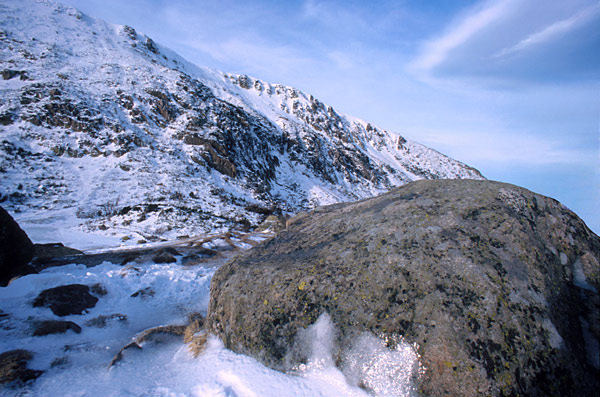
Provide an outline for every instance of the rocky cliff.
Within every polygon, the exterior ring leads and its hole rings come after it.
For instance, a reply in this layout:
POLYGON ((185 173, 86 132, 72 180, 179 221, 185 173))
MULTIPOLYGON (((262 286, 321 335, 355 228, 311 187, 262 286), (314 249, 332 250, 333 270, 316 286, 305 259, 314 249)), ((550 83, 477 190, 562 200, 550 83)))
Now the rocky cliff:
POLYGON ((306 361, 308 352, 293 348, 300 334, 326 312, 339 331, 334 359, 353 382, 368 388, 369 367, 360 373, 348 369, 348 350, 365 331, 386 341, 402 340, 414 347, 425 374, 414 374, 416 389, 428 395, 593 395, 599 386, 598 340, 599 336, 600 240, 576 215, 556 201, 512 185, 488 181, 440 180, 412 182, 378 197, 354 203, 327 206, 289 220, 287 229, 272 240, 260 245, 220 268, 212 279, 208 320, 209 330, 222 338, 228 348, 251 355, 278 370, 289 370, 306 361))

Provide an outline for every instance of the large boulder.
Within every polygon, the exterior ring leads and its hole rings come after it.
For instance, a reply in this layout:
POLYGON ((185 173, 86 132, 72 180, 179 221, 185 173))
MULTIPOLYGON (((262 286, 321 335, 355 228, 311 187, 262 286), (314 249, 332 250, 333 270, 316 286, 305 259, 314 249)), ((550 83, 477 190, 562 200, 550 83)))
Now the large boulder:
POLYGON ((6 286, 9 281, 15 276, 32 272, 24 267, 34 257, 34 246, 29 238, 7 211, 0 207, 0 286, 6 286))
POLYGON ((212 279, 207 328, 220 337, 228 348, 253 356, 274 369, 287 370, 307 358, 290 351, 301 333, 326 311, 337 329, 338 356, 364 332, 391 339, 399 337, 416 348, 424 374, 419 375, 416 387, 423 394, 480 395, 591 395, 598 390, 599 291, 600 240, 575 214, 555 200, 512 185, 488 181, 458 180, 432 180, 410 183, 378 197, 354 203, 331 205, 289 220, 287 229, 275 238, 244 253, 219 269, 212 279))

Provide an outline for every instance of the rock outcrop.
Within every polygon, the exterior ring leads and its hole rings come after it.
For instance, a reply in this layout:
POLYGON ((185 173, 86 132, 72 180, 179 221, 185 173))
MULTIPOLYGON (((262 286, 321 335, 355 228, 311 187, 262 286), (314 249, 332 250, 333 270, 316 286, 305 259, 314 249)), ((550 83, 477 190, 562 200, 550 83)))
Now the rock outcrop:
POLYGON ((30 272, 24 268, 34 255, 34 246, 29 238, 7 211, 0 207, 0 286, 5 286, 14 276, 30 272))
POLYGON ((599 337, 600 239, 572 212, 554 200, 512 185, 489 181, 441 180, 414 182, 372 199, 330 206, 295 217, 277 237, 246 252, 219 269, 212 280, 207 328, 222 338, 228 348, 253 356, 274 369, 287 370, 304 359, 290 354, 299 330, 305 329, 326 311, 337 328, 338 346, 348 346, 364 331, 383 337, 398 338, 415 345, 424 371, 415 387, 426 395, 592 395, 599 387, 598 343, 599 337))

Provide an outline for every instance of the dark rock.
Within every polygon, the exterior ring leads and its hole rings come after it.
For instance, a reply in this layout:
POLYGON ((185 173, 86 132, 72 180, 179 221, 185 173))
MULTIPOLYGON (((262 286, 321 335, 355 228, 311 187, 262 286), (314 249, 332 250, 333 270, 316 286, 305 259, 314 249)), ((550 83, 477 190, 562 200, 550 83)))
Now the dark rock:
POLYGON ((21 80, 27 80, 28 78, 26 71, 22 71, 6 69, 0 72, 1 77, 2 76, 3 80, 9 80, 19 75, 21 80))
POLYGON ((31 270, 26 267, 27 263, 33 258, 34 252, 34 245, 25 233, 8 213, 0 206, 0 286, 5 286, 13 277, 25 274, 31 273, 31 270))
POLYGON ((35 250, 35 255, 38 259, 43 260, 53 258, 57 258, 69 256, 80 255, 84 253, 79 250, 65 246, 61 243, 48 243, 46 244, 34 244, 35 250))
POLYGON ((168 253, 175 256, 179 256, 181 255, 175 248, 171 247, 168 247, 161 249, 161 253, 162 252, 168 253))
POLYGON ((419 379, 417 389, 425 395, 594 395, 600 386, 598 365, 600 240, 576 215, 556 201, 515 186, 491 181, 440 180, 413 182, 378 197, 354 203, 331 205, 289 220, 287 232, 240 255, 219 269, 212 278, 207 329, 221 337, 227 348, 253 356, 274 369, 287 370, 298 363, 290 352, 300 331, 313 323, 326 311, 338 329, 336 344, 349 347, 363 331, 392 339, 399 336, 415 347, 425 372, 419 379))
POLYGON ((165 251, 162 251, 156 255, 152 258, 153 262, 158 264, 165 263, 174 263, 178 260, 170 253, 165 251))
POLYGON ((181 259, 181 264, 184 266, 194 266, 206 262, 206 260, 214 258, 219 256, 219 252, 215 250, 210 249, 203 247, 195 248, 192 254, 185 256, 181 259))
POLYGON ((4 384, 11 383, 15 386, 35 379, 41 375, 43 371, 27 369, 27 363, 33 358, 33 354, 26 350, 18 349, 5 352, 0 355, 0 384, 4 384))
POLYGON ((43 321, 36 324, 34 329, 33 336, 43 336, 53 334, 65 333, 69 330, 71 330, 78 334, 81 333, 81 327, 75 323, 71 321, 47 320, 48 321, 43 321))
POLYGON ((159 52, 153 40, 149 38, 147 38, 146 41, 146 48, 151 52, 155 54, 158 54, 159 52))
POLYGON ((53 313, 59 316, 65 316, 73 314, 82 314, 85 309, 92 308, 96 305, 98 298, 90 294, 90 289, 88 286, 79 284, 72 284, 57 287, 45 290, 40 293, 33 303, 33 307, 49 307, 53 313))
POLYGON ((0 125, 4 125, 5 126, 13 124, 14 120, 14 115, 10 113, 2 113, 4 114, 0 114, 0 125))

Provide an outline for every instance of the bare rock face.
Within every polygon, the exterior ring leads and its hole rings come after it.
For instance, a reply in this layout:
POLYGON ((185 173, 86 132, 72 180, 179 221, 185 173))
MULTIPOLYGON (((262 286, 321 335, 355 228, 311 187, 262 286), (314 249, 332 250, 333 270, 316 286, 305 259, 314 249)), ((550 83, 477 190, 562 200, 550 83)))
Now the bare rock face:
POLYGON ((13 219, 7 211, 0 207, 0 286, 5 286, 13 276, 29 272, 23 267, 34 257, 34 245, 26 234, 13 219))
POLYGON ((424 373, 418 380, 417 390, 428 395, 592 395, 599 387, 598 341, 599 337, 600 239, 572 212, 554 200, 512 185, 489 181, 441 180, 413 182, 373 199, 324 207, 289 220, 287 232, 242 254, 218 270, 212 279, 207 329, 221 337, 228 348, 253 356, 274 369, 287 370, 294 364, 290 350, 299 333, 326 311, 337 328, 338 346, 348 346, 363 332, 392 337, 400 336, 417 347, 424 373))

